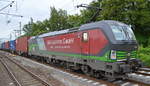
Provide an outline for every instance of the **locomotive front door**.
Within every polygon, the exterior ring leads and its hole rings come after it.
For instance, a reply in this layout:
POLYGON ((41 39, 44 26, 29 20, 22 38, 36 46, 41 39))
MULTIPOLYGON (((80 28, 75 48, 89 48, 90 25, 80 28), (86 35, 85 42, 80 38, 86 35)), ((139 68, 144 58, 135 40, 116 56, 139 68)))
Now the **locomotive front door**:
POLYGON ((81 44, 81 54, 88 55, 90 54, 90 48, 89 50, 90 46, 89 42, 90 44, 89 40, 89 36, 88 32, 84 32, 82 33, 81 44))

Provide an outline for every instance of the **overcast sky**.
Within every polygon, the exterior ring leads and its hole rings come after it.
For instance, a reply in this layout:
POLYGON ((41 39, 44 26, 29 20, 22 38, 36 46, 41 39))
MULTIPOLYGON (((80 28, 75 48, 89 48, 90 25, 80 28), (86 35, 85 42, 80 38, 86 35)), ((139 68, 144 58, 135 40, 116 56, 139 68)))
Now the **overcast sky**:
MULTIPOLYGON (((53 6, 58 9, 60 8, 66 10, 67 10, 68 14, 74 14, 79 13, 79 10, 81 9, 78 9, 74 6, 81 4, 88 4, 92 1, 94 0, 15 0, 15 3, 11 5, 13 6, 11 7, 9 7, 1 11, 0 12, 1 13, 7 13, 20 15, 25 16, 22 18, 18 17, 14 17, 6 15, 4 15, 0 14, 0 38, 10 38, 10 32, 13 36, 12 39, 14 39, 14 30, 19 29, 19 24, 20 20, 22 22, 22 26, 30 21, 30 17, 31 17, 35 20, 34 21, 40 20, 38 21, 41 21, 50 17, 50 6, 53 6), (11 21, 10 22, 8 25, 7 21, 11 21)), ((9 4, 11 0, 0 0, 0 9, 4 7, 9 4)))

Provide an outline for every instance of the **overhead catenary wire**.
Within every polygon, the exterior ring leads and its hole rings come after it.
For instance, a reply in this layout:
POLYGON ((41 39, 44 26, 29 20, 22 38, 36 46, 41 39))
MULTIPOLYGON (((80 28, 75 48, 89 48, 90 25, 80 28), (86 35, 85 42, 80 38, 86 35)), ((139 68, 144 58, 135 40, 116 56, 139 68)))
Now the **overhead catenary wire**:
MULTIPOLYGON (((7 20, 6 21, 7 24, 9 24, 11 22, 11 19, 9 19, 9 16, 12 16, 10 17, 11 18, 11 17, 21 17, 21 18, 24 17, 22 15, 18 15, 15 13, 15 14, 11 14, 11 13, 9 13, 10 10, 11 10, 11 12, 13 12, 13 10, 14 9, 12 5, 15 4, 15 12, 17 12, 18 9, 17 9, 17 0, 5 0, 6 1, 8 2, 9 1, 10 3, 9 4, 7 3, 7 5, 0 9, 0 11, 3 11, 3 12, 0 12, 0 15, 6 15, 6 18, 7 20), (13 9, 10 9, 10 8, 8 9, 8 12, 6 12, 7 10, 5 10, 6 8, 10 7, 13 8, 13 9), (4 11, 3 10, 4 10, 4 11)), ((0 1, 4 1, 4 0, 0 0, 0 1)))
POLYGON ((96 18, 99 14, 102 9, 102 8, 88 5, 86 4, 80 4, 82 5, 77 5, 77 8, 82 7, 89 9, 96 9, 97 10, 91 18, 84 23, 88 23, 96 20, 96 18))
POLYGON ((10 2, 12 1, 6 0, 0 0, 2 2, 10 2))
POLYGON ((1 11, 10 6, 15 2, 13 0, 12 2, 5 6, 0 9, 0 11, 1 11))
POLYGON ((17 17, 24 17, 21 15, 14 14, 6 13, 0 13, 0 14, 5 15, 9 15, 17 17))

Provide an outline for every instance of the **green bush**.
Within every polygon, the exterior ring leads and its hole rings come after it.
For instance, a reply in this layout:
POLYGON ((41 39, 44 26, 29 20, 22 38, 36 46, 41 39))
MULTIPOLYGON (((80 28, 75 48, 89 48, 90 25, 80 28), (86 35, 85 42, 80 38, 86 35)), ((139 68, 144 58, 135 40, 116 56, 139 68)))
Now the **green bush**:
POLYGON ((138 57, 143 61, 144 65, 149 66, 150 66, 150 46, 145 48, 142 46, 140 46, 138 53, 138 57))

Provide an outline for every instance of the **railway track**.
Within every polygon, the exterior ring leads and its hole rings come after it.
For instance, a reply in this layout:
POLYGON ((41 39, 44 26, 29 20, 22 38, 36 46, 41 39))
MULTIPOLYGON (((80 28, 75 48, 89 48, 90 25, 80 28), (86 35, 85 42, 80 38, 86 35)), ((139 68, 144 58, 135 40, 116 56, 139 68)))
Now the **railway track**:
POLYGON ((12 72, 8 67, 6 64, 6 63, 3 62, 3 61, 1 57, 0 61, 7 71, 9 75, 9 76, 13 81, 16 86, 21 86, 21 85, 18 80, 17 80, 15 76, 12 72))
POLYGON ((112 83, 119 85, 120 86, 150 86, 150 68, 140 68, 142 69, 138 69, 140 70, 134 73, 127 74, 127 78, 123 80, 117 80, 112 83))
POLYGON ((146 68, 140 68, 141 71, 146 71, 150 72, 150 68, 146 67, 148 68, 144 67, 146 68))
MULTIPOLYGON (((90 77, 86 75, 81 73, 77 73, 69 70, 70 71, 67 71, 63 68, 58 67, 60 66, 56 66, 49 64, 44 63, 36 60, 32 59, 33 60, 40 63, 50 66, 57 68, 63 71, 68 73, 73 74, 76 76, 77 74, 77 78, 83 79, 81 78, 86 79, 90 80, 88 81, 93 81, 97 83, 105 83, 101 86, 105 85, 103 86, 150 86, 149 82, 150 82, 149 78, 147 81, 139 80, 137 80, 141 78, 136 79, 135 77, 133 80, 129 74, 128 75, 127 74, 128 78, 123 80, 118 80, 111 82, 110 82, 106 80, 93 78, 94 77, 90 77)), ((150 72, 150 67, 149 69, 147 68, 142 68, 139 70, 144 69, 142 70, 147 70, 148 71, 149 70, 150 72)), ((147 79, 146 77, 145 79, 143 80, 147 79)), ((145 76, 147 77, 149 76, 145 76)))
POLYGON ((0 59, 1 62, 7 70, 10 76, 13 80, 14 81, 16 86, 52 86, 52 85, 43 80, 39 77, 30 71, 28 70, 24 67, 17 63, 11 59, 6 57, 6 56, 3 55, 0 59))
MULTIPOLYGON (((93 86, 101 86, 101 85, 97 85, 95 84, 104 83, 102 85, 102 86, 103 86, 103 85, 106 86, 148 86, 150 85, 149 81, 150 83, 150 80, 148 76, 146 75, 142 75, 143 77, 141 80, 141 74, 137 73, 133 73, 127 74, 128 78, 123 80, 118 80, 111 82, 105 81, 107 80, 98 79, 84 75, 85 74, 80 74, 79 72, 79 74, 75 72, 69 71, 71 70, 67 71, 69 70, 66 71, 66 69, 62 68, 52 65, 43 63, 39 61, 33 59, 29 59, 35 61, 39 63, 41 63, 48 66, 54 67, 61 70, 65 73, 71 75, 73 76, 71 77, 75 77, 84 81, 87 81, 87 83, 92 82, 96 83, 94 84, 96 85, 93 86)), ((147 73, 150 69, 148 68, 141 68, 140 71, 137 72, 140 72, 145 70, 147 73)), ((30 58, 25 58, 28 59, 30 58)))
MULTIPOLYGON (((93 78, 93 77, 86 76, 85 74, 79 73, 74 72, 69 70, 70 71, 67 71, 63 68, 61 68, 57 66, 52 65, 43 63, 44 62, 37 61, 33 59, 31 60, 33 60, 40 63, 50 66, 57 68, 67 73, 70 73, 71 75, 74 74, 77 78, 81 79, 83 79, 81 78, 86 79, 90 81, 93 81, 97 83, 103 83, 103 85, 101 86, 105 85, 103 86, 149 86, 150 84, 146 82, 148 82, 149 81, 150 83, 150 80, 148 80, 145 82, 144 80, 144 82, 141 80, 131 79, 129 74, 129 76, 127 75, 129 78, 122 80, 118 80, 111 82, 105 80, 93 78)), ((150 69, 144 68, 146 71, 146 69, 148 70, 150 69)))
POLYGON ((9 71, 8 73, 8 69, 6 69, 5 64, 2 63, 0 58, 0 69, 1 77, 0 78, 2 82, 3 80, 3 83, 0 83, 6 86, 9 86, 11 84, 13 86, 15 86, 16 82, 15 84, 16 81, 12 78, 14 77, 10 77, 13 75, 11 75, 9 71), (5 79, 2 78, 5 77, 5 79))
POLYGON ((135 73, 143 75, 150 76, 150 71, 138 71, 135 73))
MULTIPOLYGON (((141 70, 134 73, 131 73, 127 75, 129 80, 133 80, 137 82, 143 83, 149 85, 150 85, 150 71, 141 70)), ((150 68, 145 68, 148 69, 150 68)))
MULTIPOLYGON (((36 60, 34 59, 25 58, 28 59, 42 64, 56 68, 56 70, 60 71, 60 72, 64 73, 64 75, 73 77, 74 78, 79 79, 76 81, 80 80, 78 81, 82 81, 89 84, 89 85, 86 86, 118 86, 114 84, 104 80, 100 80, 89 76, 83 75, 85 74, 75 72, 70 70, 67 70, 58 66, 53 65, 44 63, 36 60)), ((4 55, 6 53, 0 53, 4 55)), ((8 56, 7 54, 6 57, 8 56)), ((11 58, 11 55, 10 56, 11 58)))

